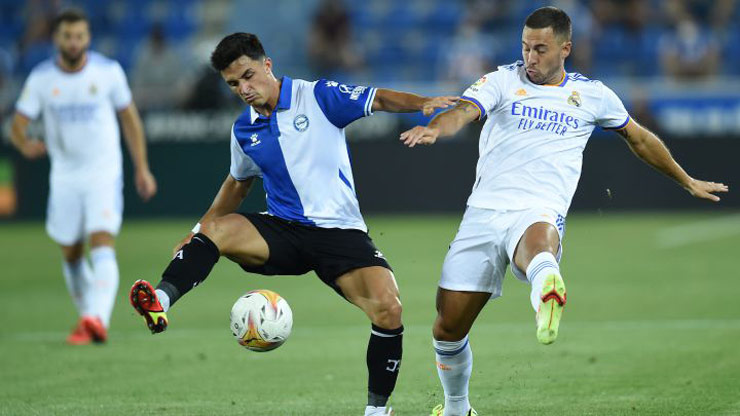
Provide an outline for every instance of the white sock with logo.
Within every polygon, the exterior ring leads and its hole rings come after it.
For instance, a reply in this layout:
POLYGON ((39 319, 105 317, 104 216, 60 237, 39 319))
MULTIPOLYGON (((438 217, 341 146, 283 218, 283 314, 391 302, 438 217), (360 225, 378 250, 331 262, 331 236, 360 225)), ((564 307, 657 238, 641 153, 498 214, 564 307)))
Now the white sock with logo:
POLYGON ((66 285, 80 316, 88 315, 89 302, 86 296, 87 289, 90 283, 92 272, 85 258, 83 257, 74 262, 63 261, 63 273, 66 285))
POLYGON ((451 416, 466 415, 470 407, 468 396, 468 392, 469 380, 472 372, 473 358, 472 350, 469 344, 468 336, 459 341, 439 341, 433 338, 433 344, 436 354, 436 361, 438 374, 444 390, 445 398, 444 412, 443 416, 451 416))
POLYGON ((540 302, 541 292, 545 277, 551 274, 555 274, 560 275, 558 262, 551 252, 541 252, 534 257, 527 268, 526 273, 527 278, 531 284, 531 290, 530 299, 532 306, 536 312, 538 311, 540 302))
POLYGON ((94 247, 90 251, 90 255, 93 268, 93 278, 90 286, 91 314, 101 319, 105 327, 109 327, 111 315, 114 305, 119 282, 119 271, 114 248, 109 246, 94 247))
POLYGON ((160 289, 155 289, 155 293, 162 307, 164 312, 167 312, 170 306, 170 299, 166 292, 160 289))

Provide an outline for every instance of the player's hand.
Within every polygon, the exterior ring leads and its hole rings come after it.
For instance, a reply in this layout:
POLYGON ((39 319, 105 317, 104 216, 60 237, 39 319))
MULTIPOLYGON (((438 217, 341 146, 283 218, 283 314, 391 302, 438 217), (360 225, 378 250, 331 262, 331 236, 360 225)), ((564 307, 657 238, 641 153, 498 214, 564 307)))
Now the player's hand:
POLYGON ((46 154, 46 148, 43 142, 39 140, 34 139, 30 139, 25 141, 23 145, 18 149, 24 157, 31 160, 39 158, 46 154))
POLYGON ((411 148, 418 144, 429 145, 434 144, 439 136, 439 129, 422 126, 417 126, 402 133, 399 138, 403 143, 405 145, 411 148))
POLYGON ((438 97, 432 97, 425 101, 422 109, 422 113, 426 116, 433 114, 436 109, 447 108, 457 103, 460 97, 454 96, 442 96, 438 97))
POLYGON ((688 185, 685 188, 692 196, 703 199, 707 199, 717 203, 721 199, 713 193, 728 192, 728 186, 721 183, 709 182, 700 180, 692 179, 688 185))
POLYGON ((175 246, 172 253, 173 259, 177 252, 181 250, 183 246, 189 243, 194 235, 195 234, 191 232, 175 246))
POLYGON ((147 169, 142 169, 136 171, 135 178, 135 185, 138 193, 142 200, 146 202, 150 199, 156 194, 157 190, 157 184, 155 179, 151 172, 147 169))

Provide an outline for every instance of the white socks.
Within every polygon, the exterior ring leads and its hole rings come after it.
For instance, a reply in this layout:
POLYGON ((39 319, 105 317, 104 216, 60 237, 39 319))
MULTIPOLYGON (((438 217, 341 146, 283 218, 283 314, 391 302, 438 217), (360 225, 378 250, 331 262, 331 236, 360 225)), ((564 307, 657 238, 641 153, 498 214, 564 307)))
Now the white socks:
POLYGON ((119 282, 119 272, 114 248, 109 246, 99 246, 91 249, 90 254, 93 271, 93 276, 89 287, 90 314, 100 318, 105 327, 109 327, 110 320, 115 301, 117 291, 119 282))
POLYGON ((84 257, 75 262, 71 262, 63 261, 63 273, 68 290, 76 306, 80 316, 89 315, 89 296, 87 296, 88 290, 92 276, 92 272, 84 257))
POLYGON ((472 371, 473 357, 467 336, 459 341, 443 341, 433 340, 433 345, 436 353, 437 367, 438 374, 444 390, 445 395, 444 416, 456 416, 460 415, 464 416, 470 408, 468 397, 468 389, 469 381, 472 371))
POLYGON ((155 293, 162 307, 164 312, 167 312, 170 306, 170 299, 168 295, 163 290, 157 289, 156 288, 155 293))
POLYGON ((376 416, 387 415, 390 410, 390 409, 385 406, 381 407, 370 406, 366 406, 365 412, 364 415, 367 416, 376 416))
POLYGON ((550 252, 542 252, 535 256, 530 263, 526 271, 527 280, 532 284, 530 298, 532 306, 536 312, 538 311, 543 283, 545 277, 551 274, 555 274, 560 275, 559 266, 555 257, 550 252))

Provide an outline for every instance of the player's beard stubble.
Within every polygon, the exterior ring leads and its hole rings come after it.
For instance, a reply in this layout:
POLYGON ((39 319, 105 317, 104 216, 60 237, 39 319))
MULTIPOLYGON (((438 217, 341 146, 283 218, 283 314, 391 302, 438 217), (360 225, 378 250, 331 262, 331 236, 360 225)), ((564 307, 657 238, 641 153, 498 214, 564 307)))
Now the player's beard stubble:
POLYGON ((61 58, 67 66, 71 67, 75 67, 79 65, 84 56, 85 49, 81 49, 77 51, 60 50, 60 54, 61 58))

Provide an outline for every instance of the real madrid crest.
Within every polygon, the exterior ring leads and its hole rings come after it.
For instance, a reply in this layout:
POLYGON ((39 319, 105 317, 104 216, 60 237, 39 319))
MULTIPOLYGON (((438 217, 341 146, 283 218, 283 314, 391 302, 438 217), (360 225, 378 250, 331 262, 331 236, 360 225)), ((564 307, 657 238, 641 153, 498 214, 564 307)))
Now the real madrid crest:
POLYGON ((297 131, 302 132, 306 131, 308 129, 309 125, 309 120, 307 116, 303 114, 300 114, 295 117, 294 122, 294 126, 297 131))
POLYGON ((574 106, 579 107, 581 106, 582 102, 580 95, 577 91, 573 91, 572 93, 567 100, 567 103, 574 106))

